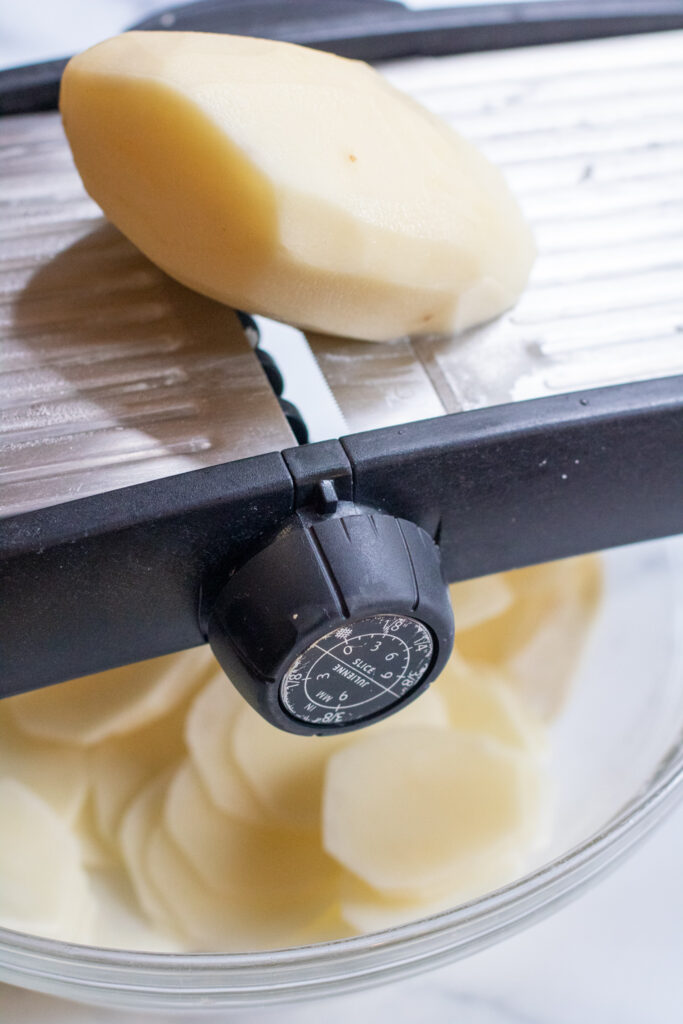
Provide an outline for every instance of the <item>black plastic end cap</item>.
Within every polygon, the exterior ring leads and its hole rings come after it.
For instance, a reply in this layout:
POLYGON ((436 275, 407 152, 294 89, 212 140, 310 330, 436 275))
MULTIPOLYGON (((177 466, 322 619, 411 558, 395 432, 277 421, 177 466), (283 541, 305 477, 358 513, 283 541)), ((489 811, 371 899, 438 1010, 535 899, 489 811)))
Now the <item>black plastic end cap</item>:
POLYGON ((411 522, 376 513, 331 516, 307 526, 297 521, 232 576, 219 595, 209 620, 209 640, 216 656, 235 687, 256 710, 277 727, 302 734, 321 734, 360 727, 386 716, 418 695, 442 670, 451 652, 454 632, 451 604, 441 571, 438 548, 425 532, 411 522), (366 629, 366 620, 384 616, 398 622, 423 624, 432 638, 430 663, 406 692, 400 686, 391 704, 362 706, 328 727, 291 714, 282 703, 282 683, 298 657, 336 630, 366 629))

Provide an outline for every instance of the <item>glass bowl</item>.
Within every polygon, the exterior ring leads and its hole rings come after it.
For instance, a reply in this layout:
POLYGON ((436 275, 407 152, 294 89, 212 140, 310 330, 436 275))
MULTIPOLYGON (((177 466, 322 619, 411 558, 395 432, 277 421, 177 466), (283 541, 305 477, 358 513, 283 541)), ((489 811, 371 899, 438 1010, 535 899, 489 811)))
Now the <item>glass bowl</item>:
POLYGON ((12 984, 89 1003, 122 1008, 169 1010, 253 1007, 333 995, 403 977, 473 953, 561 906, 613 865, 669 811, 683 787, 683 537, 617 549, 604 555, 605 597, 568 702, 553 730, 553 771, 556 789, 555 824, 550 841, 523 877, 498 890, 446 912, 379 933, 298 948, 249 954, 178 955, 115 951, 68 944, 0 929, 0 978, 12 984))

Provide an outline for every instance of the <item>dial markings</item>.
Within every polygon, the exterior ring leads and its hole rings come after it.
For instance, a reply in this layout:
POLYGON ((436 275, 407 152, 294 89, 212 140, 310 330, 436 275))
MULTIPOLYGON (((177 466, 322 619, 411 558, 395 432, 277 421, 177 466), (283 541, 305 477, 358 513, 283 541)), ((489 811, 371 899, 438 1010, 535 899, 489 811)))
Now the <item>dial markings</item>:
POLYGON ((391 614, 370 617, 341 627, 319 638, 297 657, 281 680, 280 695, 282 706, 293 717, 311 724, 338 728, 372 718, 400 701, 422 681, 431 664, 434 648, 433 636, 424 624, 409 617, 391 614))

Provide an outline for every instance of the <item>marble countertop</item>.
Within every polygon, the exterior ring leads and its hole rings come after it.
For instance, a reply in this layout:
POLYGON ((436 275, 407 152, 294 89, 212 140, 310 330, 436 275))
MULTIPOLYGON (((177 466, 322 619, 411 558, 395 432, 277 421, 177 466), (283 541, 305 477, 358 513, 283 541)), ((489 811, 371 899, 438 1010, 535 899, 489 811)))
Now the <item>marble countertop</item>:
MULTIPOLYGON (((546 920, 509 939, 466 960, 390 986, 329 1001, 282 1009, 234 1013, 230 1021, 312 1024, 324 1013, 326 1024, 341 1024, 349 1019, 397 1024, 425 1020, 435 1024, 667 1024, 680 1019, 683 1005, 683 887, 680 876, 683 859, 683 811, 681 807, 632 856, 592 890, 546 920)), ((161 6, 161 0, 24 0, 0 10, 0 67, 72 53, 140 18, 146 11, 161 6)), ((94 1010, 0 985, 0 1021, 10 1024, 132 1024, 137 1015, 94 1010)), ((224 1014, 174 1017, 180 1024, 225 1020, 224 1014)), ((168 1018, 145 1015, 142 1020, 155 1024, 168 1018)))

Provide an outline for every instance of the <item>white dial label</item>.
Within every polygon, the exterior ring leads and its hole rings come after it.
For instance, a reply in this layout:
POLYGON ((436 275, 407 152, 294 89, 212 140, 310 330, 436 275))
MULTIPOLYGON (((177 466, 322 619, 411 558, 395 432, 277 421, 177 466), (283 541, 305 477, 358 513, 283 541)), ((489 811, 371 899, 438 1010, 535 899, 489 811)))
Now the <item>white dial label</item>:
POLYGON ((422 681, 432 662, 434 643, 431 633, 424 624, 412 618, 393 614, 382 614, 347 624, 319 638, 297 657, 282 679, 280 693, 281 704, 290 715, 308 723, 334 728, 357 723, 377 715, 400 701, 422 681))

